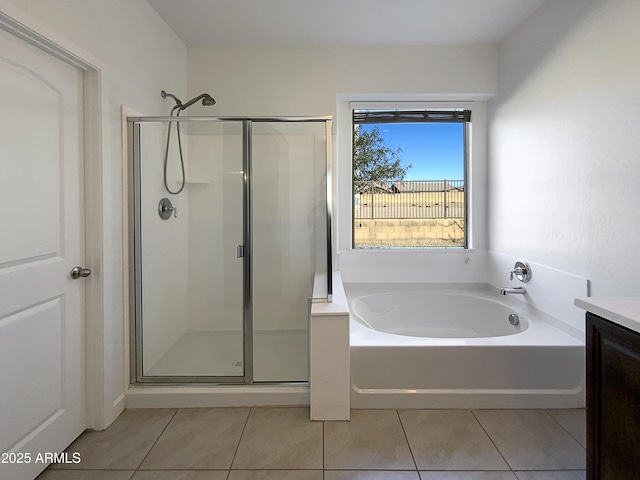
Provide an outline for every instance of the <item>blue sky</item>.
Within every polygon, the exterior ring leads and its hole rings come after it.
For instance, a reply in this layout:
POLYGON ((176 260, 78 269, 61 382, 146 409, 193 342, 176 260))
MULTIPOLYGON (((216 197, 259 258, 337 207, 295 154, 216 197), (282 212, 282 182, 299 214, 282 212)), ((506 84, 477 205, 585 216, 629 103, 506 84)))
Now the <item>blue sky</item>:
POLYGON ((413 165, 408 171, 405 180, 463 180, 464 158, 463 142, 464 134, 462 123, 420 123, 416 124, 404 123, 395 123, 393 124, 368 124, 361 127, 367 131, 374 127, 378 127, 387 146, 395 150, 400 147, 403 151, 400 155, 402 166, 413 165))

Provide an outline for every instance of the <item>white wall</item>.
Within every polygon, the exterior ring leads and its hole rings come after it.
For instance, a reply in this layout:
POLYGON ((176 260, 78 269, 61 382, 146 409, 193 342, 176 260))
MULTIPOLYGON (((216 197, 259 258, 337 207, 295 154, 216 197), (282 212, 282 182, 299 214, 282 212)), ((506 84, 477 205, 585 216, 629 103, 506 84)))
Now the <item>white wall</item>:
POLYGON ((107 101, 102 107, 104 165, 102 182, 104 207, 102 223, 106 233, 104 240, 104 265, 90 265, 93 270, 102 274, 106 282, 104 290, 105 313, 104 338, 105 378, 104 417, 92 420, 95 427, 107 426, 123 408, 123 397, 128 366, 124 365, 124 336, 125 328, 123 307, 122 174, 120 110, 122 103, 144 114, 157 115, 167 113, 168 105, 159 95, 160 90, 165 89, 183 96, 186 92, 186 47, 144 0, 112 0, 103 2, 79 0, 0 0, 0 8, 31 28, 72 50, 85 52, 98 62, 103 74, 102 85, 107 101))
POLYGON ((170 102, 160 98, 159 92, 164 89, 182 97, 186 96, 186 47, 145 0, 118 0, 100 1, 68 0, 2 0, 10 3, 47 29, 78 45, 101 61, 106 67, 107 77, 103 79, 111 101, 109 107, 112 116, 108 121, 112 123, 114 137, 105 140, 113 141, 114 155, 120 151, 119 115, 120 105, 124 104, 147 115, 168 114, 170 102))
MULTIPOLYGON (((215 115, 279 116, 288 115, 334 115, 334 181, 335 195, 334 250, 349 255, 351 228, 351 125, 349 101, 379 101, 474 101, 485 100, 497 93, 498 52, 496 44, 452 46, 354 47, 190 47, 188 63, 189 93, 193 96, 206 90, 216 98, 215 115)), ((439 266, 451 269, 465 264, 466 254, 462 252, 440 254, 420 252, 404 252, 401 276, 415 271, 416 262, 428 266, 423 271, 433 275, 436 269, 430 258, 439 266)), ((485 220, 485 144, 480 141, 475 159, 479 179, 474 208, 477 212, 474 239, 476 248, 486 248, 485 220)), ((375 259, 365 253, 340 266, 343 275, 353 281, 352 276, 375 259)), ((479 117, 484 117, 485 106, 478 102, 479 117)), ((480 121, 478 138, 485 125, 480 121)), ((469 281, 461 274, 458 281, 469 281)))
POLYGON ((234 47, 219 48, 202 46, 189 48, 188 73, 190 95, 209 91, 218 101, 215 107, 216 115, 280 116, 285 115, 336 115, 336 96, 352 94, 361 100, 368 96, 374 100, 390 95, 396 100, 424 99, 425 94, 456 98, 495 94, 497 90, 497 51, 495 45, 476 45, 442 46, 364 47, 234 47))
POLYGON ((589 278, 592 296, 638 295, 640 284, 633 274, 640 266, 637 238, 640 233, 640 216, 634 208, 640 200, 637 181, 640 176, 640 56, 640 3, 636 0, 567 0, 549 2, 500 45, 500 95, 490 106, 489 238, 491 250, 510 254, 589 278))

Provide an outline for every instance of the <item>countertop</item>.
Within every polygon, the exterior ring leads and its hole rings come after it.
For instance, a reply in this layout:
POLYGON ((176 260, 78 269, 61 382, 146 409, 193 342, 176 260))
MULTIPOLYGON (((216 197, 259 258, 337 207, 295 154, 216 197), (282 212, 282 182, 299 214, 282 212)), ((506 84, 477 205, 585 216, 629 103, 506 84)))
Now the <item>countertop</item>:
POLYGON ((584 297, 575 299, 575 305, 583 309, 634 331, 640 333, 640 297, 584 297))

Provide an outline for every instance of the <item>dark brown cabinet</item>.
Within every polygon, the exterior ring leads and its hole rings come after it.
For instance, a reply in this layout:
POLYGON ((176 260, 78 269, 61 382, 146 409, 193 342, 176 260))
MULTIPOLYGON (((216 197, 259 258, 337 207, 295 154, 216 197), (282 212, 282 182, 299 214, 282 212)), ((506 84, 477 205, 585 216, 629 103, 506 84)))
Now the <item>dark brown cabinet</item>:
POLYGON ((586 346, 587 350, 587 480, 636 480, 640 478, 640 334, 596 315, 587 312, 586 346))

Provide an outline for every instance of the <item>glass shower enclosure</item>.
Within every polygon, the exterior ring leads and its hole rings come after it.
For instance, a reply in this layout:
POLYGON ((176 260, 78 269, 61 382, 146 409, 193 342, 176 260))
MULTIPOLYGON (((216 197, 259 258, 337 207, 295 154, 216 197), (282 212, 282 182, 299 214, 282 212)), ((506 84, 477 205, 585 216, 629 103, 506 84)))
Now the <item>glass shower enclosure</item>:
POLYGON ((130 254, 132 259, 130 307, 131 313, 131 361, 132 383, 275 383, 308 381, 308 299, 331 300, 331 183, 331 117, 290 118, 138 117, 128 118, 130 145, 130 254))

